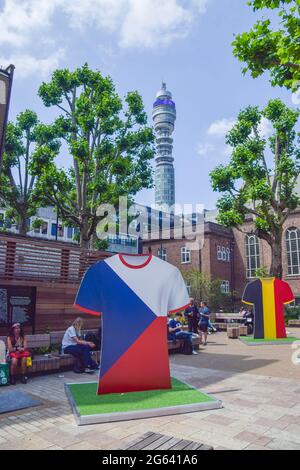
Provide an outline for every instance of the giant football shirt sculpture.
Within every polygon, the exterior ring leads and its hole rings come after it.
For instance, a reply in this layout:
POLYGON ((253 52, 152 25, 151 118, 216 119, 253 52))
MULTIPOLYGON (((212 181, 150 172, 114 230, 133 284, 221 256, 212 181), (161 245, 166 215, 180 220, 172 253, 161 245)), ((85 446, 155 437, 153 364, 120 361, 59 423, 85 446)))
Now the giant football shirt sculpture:
POLYGON ((162 260, 151 255, 123 255, 119 254, 97 263, 88 269, 82 281, 76 298, 75 305, 84 312, 94 315, 102 316, 102 346, 100 370, 98 388, 98 394, 119 393, 165 389, 171 388, 168 351, 167 332, 167 315, 183 309, 189 304, 189 296, 183 279, 180 272, 177 268, 162 260))
POLYGON ((284 318, 284 305, 294 301, 294 295, 288 283, 276 278, 266 278, 262 279, 257 279, 247 285, 243 295, 243 302, 254 306, 254 339, 260 339, 271 340, 275 339, 286 338, 286 332, 284 318))

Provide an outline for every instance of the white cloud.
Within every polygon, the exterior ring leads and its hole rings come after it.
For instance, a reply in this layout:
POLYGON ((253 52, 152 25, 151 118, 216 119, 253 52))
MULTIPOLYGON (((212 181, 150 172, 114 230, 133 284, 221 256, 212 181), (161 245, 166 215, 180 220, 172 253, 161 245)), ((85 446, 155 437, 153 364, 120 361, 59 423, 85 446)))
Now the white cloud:
POLYGON ((258 128, 259 132, 261 136, 266 138, 272 134, 273 129, 272 125, 270 121, 264 117, 263 117, 258 128))
POLYGON ((121 28, 120 43, 122 47, 141 47, 153 48, 170 44, 173 40, 186 36, 189 26, 193 19, 193 13, 192 9, 186 9, 176 0, 129 0, 129 9, 121 28))
POLYGON ((31 41, 32 36, 35 32, 43 30, 43 31, 50 26, 50 20, 55 8, 56 0, 51 1, 47 0, 4 0, 3 8, 0 12, 0 23, 1 27, 0 44, 10 45, 16 47, 22 47, 31 41))
POLYGON ((214 151, 215 150, 215 146, 213 144, 209 143, 200 143, 198 144, 197 153, 201 156, 205 156, 210 153, 214 151))
POLYGON ((38 74, 43 77, 47 77, 53 70, 59 67, 61 60, 65 57, 65 52, 63 49, 59 49, 51 55, 49 55, 45 58, 37 58, 31 55, 27 54, 15 54, 10 57, 8 56, 4 57, 0 56, 0 64, 9 64, 13 63, 16 67, 18 77, 23 78, 33 74, 38 74))
POLYGON ((226 135, 231 129, 234 126, 236 122, 233 118, 228 119, 224 118, 225 119, 219 120, 211 124, 208 130, 208 135, 215 137, 222 138, 220 137, 225 137, 226 135))
POLYGON ((45 74, 52 63, 57 67, 62 56, 55 51, 60 47, 55 29, 57 18, 64 19, 65 29, 65 34, 72 38, 71 29, 78 31, 82 34, 93 30, 96 36, 97 31, 103 31, 115 35, 115 43, 122 48, 158 48, 167 46, 173 41, 187 36, 195 19, 205 13, 208 3, 212 0, 4 0, 0 1, 0 23, 1 27, 0 46, 5 46, 6 58, 2 57, 5 66, 7 60, 23 66, 22 74, 41 70, 45 74), (40 59, 41 56, 49 59, 40 59), (28 59, 28 65, 24 62, 28 59))

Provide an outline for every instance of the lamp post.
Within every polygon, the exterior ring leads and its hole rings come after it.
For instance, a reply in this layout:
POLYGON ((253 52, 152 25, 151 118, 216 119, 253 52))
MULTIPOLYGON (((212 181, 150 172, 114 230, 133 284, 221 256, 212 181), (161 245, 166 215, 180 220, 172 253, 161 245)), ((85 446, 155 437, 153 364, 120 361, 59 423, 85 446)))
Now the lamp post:
POLYGON ((5 134, 7 125, 9 108, 11 95, 12 85, 15 66, 11 64, 10 66, 5 69, 0 69, 0 174, 2 170, 3 160, 3 156, 5 140, 5 134))

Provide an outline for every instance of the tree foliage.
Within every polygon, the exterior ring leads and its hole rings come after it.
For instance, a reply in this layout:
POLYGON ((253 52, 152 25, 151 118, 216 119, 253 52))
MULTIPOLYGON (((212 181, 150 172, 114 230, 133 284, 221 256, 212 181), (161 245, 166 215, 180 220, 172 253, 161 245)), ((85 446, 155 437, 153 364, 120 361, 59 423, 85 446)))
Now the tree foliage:
POLYGON ((45 126, 43 130, 45 138, 54 134, 62 143, 60 154, 64 161, 63 167, 57 167, 55 160, 59 153, 50 148, 46 143, 37 149, 31 168, 34 174, 38 176, 37 192, 43 193, 47 201, 58 208, 64 223, 80 228, 81 247, 88 247, 93 236, 98 222, 97 209, 101 203, 117 204, 120 195, 134 196, 140 189, 152 187, 152 174, 150 162, 154 154, 153 144, 154 140, 152 129, 147 126, 147 118, 141 97, 137 91, 127 93, 123 101, 117 93, 112 78, 103 76, 99 71, 93 71, 86 65, 73 71, 66 69, 55 71, 48 83, 43 83, 38 92, 45 106, 59 108, 60 114, 51 126, 45 126))
POLYGON ((222 280, 218 279, 212 279, 208 276, 202 273, 196 269, 192 269, 187 272, 183 273, 184 279, 190 284, 191 288, 191 295, 195 300, 198 304, 202 301, 207 301, 212 311, 217 311, 221 308, 228 311, 232 310, 232 298, 231 294, 223 293, 221 288, 222 280))
POLYGON ((217 204, 219 211, 218 221, 228 227, 237 227, 245 222, 249 214, 253 217, 256 234, 271 246, 273 256, 270 274, 282 277, 282 258, 281 247, 283 226, 289 215, 300 205, 300 197, 296 190, 296 185, 300 172, 300 158, 299 137, 296 132, 295 128, 300 111, 289 109, 280 99, 270 101, 263 110, 250 106, 240 112, 236 123, 228 134, 226 140, 232 148, 232 155, 228 165, 221 165, 211 172, 212 185, 214 190, 223 193, 217 204), (273 130, 272 134, 267 138, 260 132, 260 127, 264 118, 272 124, 273 130))
MULTIPOLYGON (((7 127, 3 168, 0 178, 0 201, 7 210, 7 216, 16 222, 20 233, 25 236, 29 228, 27 223, 27 219, 35 214, 40 205, 40 197, 35 191, 36 178, 30 170, 34 157, 37 148, 45 143, 45 134, 40 130, 44 129, 44 125, 39 121, 36 113, 30 110, 26 110, 18 115, 15 123, 10 122, 7 127)), ((49 133, 46 140, 49 151, 56 152, 59 147, 58 141, 49 133)))
POLYGON ((269 71, 271 78, 271 82, 273 86, 279 85, 295 91, 300 88, 300 0, 250 0, 249 5, 256 11, 263 11, 265 14, 265 9, 272 10, 273 19, 268 18, 264 18, 256 22, 251 30, 237 35, 233 43, 233 51, 235 56, 242 62, 246 64, 243 70, 244 74, 249 71, 254 78, 261 76, 264 72, 269 71), (274 11, 278 16, 278 22, 274 18, 274 11))

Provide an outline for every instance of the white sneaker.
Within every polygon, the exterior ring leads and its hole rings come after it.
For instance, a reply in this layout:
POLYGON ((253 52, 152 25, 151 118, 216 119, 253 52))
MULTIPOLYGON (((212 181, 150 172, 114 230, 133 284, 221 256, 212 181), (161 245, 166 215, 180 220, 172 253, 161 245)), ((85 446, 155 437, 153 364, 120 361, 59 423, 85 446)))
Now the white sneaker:
POLYGON ((194 355, 198 355, 198 351, 197 353, 195 350, 191 353, 194 355))

